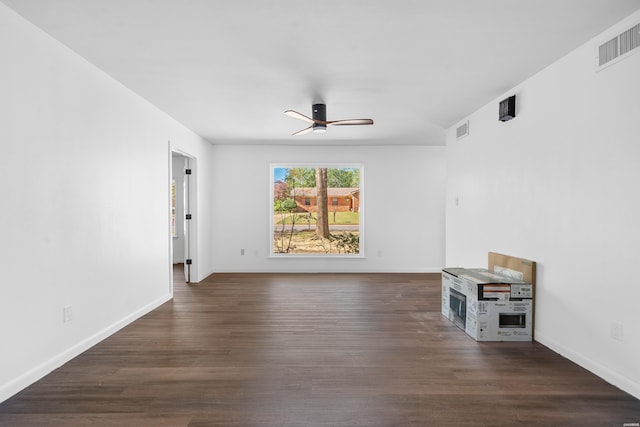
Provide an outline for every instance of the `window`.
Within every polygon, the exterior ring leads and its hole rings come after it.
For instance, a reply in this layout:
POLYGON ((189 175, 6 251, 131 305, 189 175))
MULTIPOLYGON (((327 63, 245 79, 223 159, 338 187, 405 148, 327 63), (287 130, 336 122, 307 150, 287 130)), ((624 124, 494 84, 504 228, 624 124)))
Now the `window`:
POLYGON ((271 203, 270 207, 271 227, 271 256, 362 256, 362 221, 363 209, 362 186, 362 165, 279 164, 271 166, 271 203))

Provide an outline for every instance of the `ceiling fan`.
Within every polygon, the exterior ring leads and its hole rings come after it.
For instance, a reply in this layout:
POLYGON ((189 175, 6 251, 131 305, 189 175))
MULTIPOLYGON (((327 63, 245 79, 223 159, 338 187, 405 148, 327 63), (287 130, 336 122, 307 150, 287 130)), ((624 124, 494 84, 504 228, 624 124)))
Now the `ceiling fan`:
POLYGON ((311 124, 310 126, 292 134, 294 136, 303 135, 313 131, 314 132, 326 132, 327 126, 361 125, 371 125, 374 123, 372 119, 352 119, 328 121, 326 119, 326 104, 313 104, 312 109, 312 118, 293 110, 286 110, 285 114, 291 117, 305 121, 311 124))

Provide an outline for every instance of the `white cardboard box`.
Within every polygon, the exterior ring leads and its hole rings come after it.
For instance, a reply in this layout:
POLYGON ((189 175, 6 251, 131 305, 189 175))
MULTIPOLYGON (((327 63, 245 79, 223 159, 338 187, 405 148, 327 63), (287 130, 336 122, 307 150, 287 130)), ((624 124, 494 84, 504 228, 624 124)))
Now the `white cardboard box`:
POLYGON ((445 268, 442 274, 442 315, 450 320, 472 337, 478 341, 531 341, 533 337, 532 333, 534 308, 533 303, 533 285, 523 281, 493 273, 485 269, 445 268))

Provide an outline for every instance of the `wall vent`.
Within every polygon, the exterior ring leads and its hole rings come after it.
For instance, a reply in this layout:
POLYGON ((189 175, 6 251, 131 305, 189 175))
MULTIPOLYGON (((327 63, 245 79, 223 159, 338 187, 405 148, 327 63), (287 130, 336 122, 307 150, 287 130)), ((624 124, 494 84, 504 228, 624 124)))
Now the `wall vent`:
POLYGON ((625 31, 613 38, 598 46, 598 67, 602 68, 618 58, 622 59, 640 46, 640 24, 638 24, 633 27, 625 31))
POLYGON ((469 122, 467 121, 456 128, 456 139, 460 139, 465 137, 468 136, 469 132, 469 122))
POLYGON ((611 61, 619 56, 618 51, 618 37, 616 37, 599 46, 598 50, 599 66, 602 66, 611 61))
POLYGON ((620 43, 620 55, 623 55, 638 47, 640 44, 640 23, 632 28, 619 35, 620 43))

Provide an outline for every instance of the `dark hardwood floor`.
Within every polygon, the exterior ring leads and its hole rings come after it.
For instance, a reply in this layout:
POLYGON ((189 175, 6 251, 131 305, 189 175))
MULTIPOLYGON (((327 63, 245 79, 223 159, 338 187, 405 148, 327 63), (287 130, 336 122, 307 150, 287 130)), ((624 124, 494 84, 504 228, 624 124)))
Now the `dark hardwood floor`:
POLYGON ((477 343, 440 315, 440 276, 436 274, 216 274, 200 284, 186 286, 176 273, 175 298, 78 357, 0 405, 0 426, 15 426, 275 426, 618 426, 640 422, 640 401, 537 343, 477 343))

